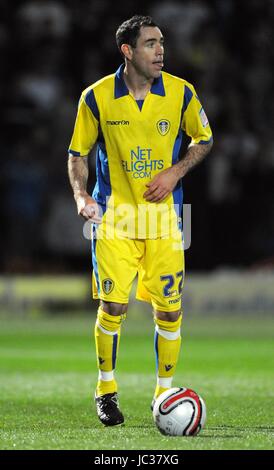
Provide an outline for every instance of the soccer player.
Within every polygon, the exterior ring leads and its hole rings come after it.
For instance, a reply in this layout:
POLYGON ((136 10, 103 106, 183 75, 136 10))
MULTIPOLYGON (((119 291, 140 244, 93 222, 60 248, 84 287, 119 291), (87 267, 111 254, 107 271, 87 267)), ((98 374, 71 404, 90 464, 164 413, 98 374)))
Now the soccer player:
POLYGON ((151 303, 155 322, 155 345, 157 372, 157 381, 152 402, 164 391, 170 388, 180 351, 182 310, 181 301, 184 276, 184 255, 181 228, 182 192, 182 178, 207 155, 212 146, 212 133, 204 110, 193 86, 185 80, 162 71, 164 64, 164 38, 159 28, 150 17, 136 15, 119 26, 116 35, 116 42, 125 62, 115 72, 101 79, 84 90, 79 101, 77 117, 69 150, 68 168, 70 180, 79 214, 93 222, 92 260, 93 264, 93 296, 100 299, 95 330, 95 340, 99 374, 95 394, 95 399, 98 417, 103 424, 111 426, 123 423, 124 418, 118 404, 117 385, 114 374, 119 345, 121 325, 127 313, 129 295, 134 279, 138 274, 137 298, 151 303), (87 190, 88 170, 88 154, 97 142, 96 167, 96 183, 91 197, 87 190), (185 134, 191 139, 187 152, 179 161, 179 152, 182 140, 185 134))

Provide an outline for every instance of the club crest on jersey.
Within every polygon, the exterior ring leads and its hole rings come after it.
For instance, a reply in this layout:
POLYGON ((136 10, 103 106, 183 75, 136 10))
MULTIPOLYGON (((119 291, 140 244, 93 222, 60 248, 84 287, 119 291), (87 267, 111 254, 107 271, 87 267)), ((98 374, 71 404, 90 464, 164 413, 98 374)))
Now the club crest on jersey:
POLYGON ((111 279, 107 278, 102 281, 102 287, 105 294, 110 294, 112 291, 114 287, 114 283, 111 279))
POLYGON ((163 119, 157 122, 157 129, 159 133, 163 136, 164 136, 169 132, 170 128, 170 122, 168 120, 164 119, 163 119))

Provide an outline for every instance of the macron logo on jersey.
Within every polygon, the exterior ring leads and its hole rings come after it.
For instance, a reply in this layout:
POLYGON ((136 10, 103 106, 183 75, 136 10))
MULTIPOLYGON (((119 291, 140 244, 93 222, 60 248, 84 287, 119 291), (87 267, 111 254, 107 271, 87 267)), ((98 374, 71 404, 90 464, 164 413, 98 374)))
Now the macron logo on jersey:
POLYGON ((123 120, 107 120, 106 123, 108 125, 112 125, 110 126, 114 125, 116 126, 123 125, 129 125, 129 121, 123 120))

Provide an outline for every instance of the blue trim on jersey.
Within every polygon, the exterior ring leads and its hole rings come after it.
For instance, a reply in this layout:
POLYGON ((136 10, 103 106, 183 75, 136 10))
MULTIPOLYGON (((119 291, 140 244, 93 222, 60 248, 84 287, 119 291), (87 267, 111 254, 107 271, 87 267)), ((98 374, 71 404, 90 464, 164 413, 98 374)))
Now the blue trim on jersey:
POLYGON ((91 242, 92 254, 92 261, 93 269, 95 276, 97 287, 98 295, 100 295, 100 284, 99 280, 98 267, 96 253, 96 245, 97 241, 96 234, 96 226, 97 225, 93 224, 92 229, 92 238, 91 242))
POLYGON ((118 334, 114 334, 116 335, 113 335, 113 341, 112 358, 112 368, 114 371, 116 364, 117 349, 118 339, 118 334))
MULTIPOLYGON (((182 216, 183 198, 183 194, 182 179, 180 179, 177 184, 172 193, 173 195, 173 202, 175 206, 175 210, 178 218, 181 218, 182 216)), ((172 165, 176 164, 179 160, 179 154, 182 142, 183 134, 183 133, 182 129, 180 129, 175 141, 173 149, 172 160, 172 165)), ((179 225, 179 229, 182 230, 182 224, 180 221, 179 225)))
MULTIPOLYGON (((176 164, 179 160, 179 154, 181 146, 184 133, 181 127, 184 113, 188 107, 189 104, 193 96, 193 94, 189 87, 185 85, 184 93, 184 97, 182 109, 181 113, 180 128, 174 144, 172 158, 172 165, 176 164)), ((179 231, 183 229, 182 222, 183 192, 182 179, 180 179, 177 184, 172 193, 173 197, 173 201, 175 208, 176 213, 179 220, 178 225, 179 231)))
POLYGON ((123 78, 123 73, 125 65, 126 64, 122 64, 118 69, 116 72, 115 77, 115 89, 114 91, 115 99, 122 97, 129 94, 129 91, 127 87, 123 78))
POLYGON ((208 141, 202 140, 197 143, 199 144, 208 144, 213 141, 213 137, 211 137, 208 141))
POLYGON ((69 156, 78 156, 76 157, 80 156, 79 157, 81 156, 80 152, 75 151, 71 149, 68 150, 69 156))
MULTIPOLYGON (((115 74, 115 82, 114 93, 115 99, 120 98, 129 94, 129 91, 124 80, 123 75, 125 64, 122 64, 118 69, 115 74)), ((154 94, 156 94, 160 96, 165 96, 165 90, 163 82, 162 73, 159 78, 155 79, 151 87, 150 92, 154 94)))
POLYGON ((92 196, 101 207, 104 215, 106 209, 106 198, 111 195, 111 186, 110 179, 108 162, 108 158, 105 146, 103 142, 98 144, 96 154, 96 174, 97 180, 95 186, 93 190, 92 196))
POLYGON ((182 117, 186 110, 192 98, 193 94, 189 87, 186 85, 185 84, 184 99, 182 111, 182 117))
POLYGON ((157 331, 155 330, 154 342, 154 346, 156 358, 156 371, 158 371, 159 367, 159 361, 158 344, 158 339, 159 335, 157 331))
POLYGON ((163 97, 165 96, 165 89, 164 87, 162 73, 159 78, 154 79, 154 81, 151 87, 150 92, 154 94, 156 94, 163 97))
POLYGON ((99 121, 99 111, 94 93, 93 89, 92 89, 86 94, 85 99, 85 101, 88 106, 92 112, 95 118, 99 121))
POLYGON ((140 110, 141 112, 142 109, 142 105, 143 107, 144 100, 136 100, 136 104, 137 103, 140 110))

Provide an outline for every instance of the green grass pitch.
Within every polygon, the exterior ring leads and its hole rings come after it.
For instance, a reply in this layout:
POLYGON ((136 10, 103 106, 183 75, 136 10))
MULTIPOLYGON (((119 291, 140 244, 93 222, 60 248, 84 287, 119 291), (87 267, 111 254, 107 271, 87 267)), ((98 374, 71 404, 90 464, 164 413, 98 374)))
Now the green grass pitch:
POLYGON ((150 407, 155 381, 155 364, 153 344, 153 321, 147 310, 143 313, 143 304, 139 303, 131 308, 123 328, 116 375, 119 385, 120 404, 125 416, 125 425, 117 428, 104 428, 96 417, 93 396, 97 375, 92 331, 96 315, 54 316, 27 318, 16 318, 0 317, 0 449, 98 449, 102 450, 151 449, 171 450, 186 449, 274 449, 274 409, 273 405, 274 361, 273 351, 274 319, 269 317, 229 316, 218 318, 189 317, 186 313, 183 323, 183 339, 180 359, 173 386, 188 386, 201 394, 207 404, 207 420, 205 429, 196 437, 165 437, 160 434, 153 423, 150 407))

